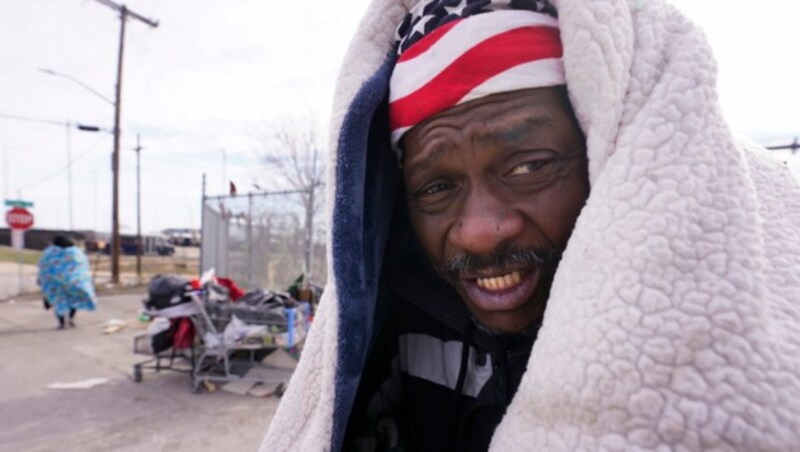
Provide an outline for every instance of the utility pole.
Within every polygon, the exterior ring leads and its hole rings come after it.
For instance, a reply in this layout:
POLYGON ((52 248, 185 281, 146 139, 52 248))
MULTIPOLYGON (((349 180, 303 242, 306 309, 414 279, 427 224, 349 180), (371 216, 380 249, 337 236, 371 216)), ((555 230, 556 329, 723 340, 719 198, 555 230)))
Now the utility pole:
POLYGON ((68 210, 69 228, 70 232, 74 232, 73 211, 73 192, 72 169, 71 133, 72 124, 69 120, 65 122, 67 146, 67 167, 68 189, 68 210))
POLYGON ((316 189, 317 183, 312 181, 308 189, 308 203, 306 206, 305 231, 304 261, 306 281, 310 281, 310 279, 313 275, 312 267, 313 245, 313 229, 314 193, 316 189))
POLYGON ((200 231, 201 235, 200 240, 200 257, 199 262, 198 275, 202 275, 203 271, 205 240, 205 228, 206 224, 205 221, 206 187, 206 175, 207 174, 203 173, 202 178, 202 186, 201 209, 201 227, 200 231))
POLYGON ((140 137, 137 133, 137 144, 135 148, 136 156, 137 201, 137 252, 136 267, 138 282, 141 283, 141 279, 142 273, 141 268, 142 246, 141 223, 141 216, 140 175, 140 152, 142 148, 140 144, 140 137))
POLYGON ((112 246, 111 250, 112 260, 112 283, 119 284, 120 237, 119 232, 119 174, 120 140, 121 92, 124 46, 126 18, 132 17, 154 28, 158 27, 158 22, 144 17, 128 9, 124 4, 120 5, 110 0, 95 0, 95 1, 120 13, 120 33, 117 68, 117 80, 115 93, 114 149, 112 158, 113 180, 112 209, 112 246))
POLYGON ((9 190, 9 171, 8 152, 8 148, 3 147, 3 158, 4 180, 4 199, 10 199, 9 190))

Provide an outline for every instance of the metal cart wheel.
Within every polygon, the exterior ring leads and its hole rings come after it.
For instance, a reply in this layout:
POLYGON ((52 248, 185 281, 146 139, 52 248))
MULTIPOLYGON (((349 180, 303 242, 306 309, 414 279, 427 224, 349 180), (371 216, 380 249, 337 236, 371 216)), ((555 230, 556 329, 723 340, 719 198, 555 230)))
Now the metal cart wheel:
POLYGON ((143 376, 142 369, 140 364, 137 364, 133 366, 133 376, 134 382, 138 383, 142 382, 143 378, 143 376))

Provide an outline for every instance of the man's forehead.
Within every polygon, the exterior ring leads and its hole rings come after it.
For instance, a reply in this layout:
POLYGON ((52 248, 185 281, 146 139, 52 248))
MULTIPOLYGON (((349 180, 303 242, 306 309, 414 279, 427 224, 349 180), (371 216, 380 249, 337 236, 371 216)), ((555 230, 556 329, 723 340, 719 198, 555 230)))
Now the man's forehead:
POLYGON ((457 134, 477 142, 489 144, 495 142, 515 142, 525 137, 553 128, 557 124, 554 115, 546 111, 535 111, 527 110, 489 118, 465 118, 459 121, 440 122, 435 120, 420 126, 417 133, 410 132, 409 135, 424 143, 431 149, 450 145, 448 138, 457 134))
POLYGON ((547 132, 557 128, 558 119, 555 110, 543 108, 539 109, 523 108, 512 110, 506 110, 490 117, 480 117, 480 110, 463 110, 456 114, 434 118, 412 130, 404 139, 406 160, 404 164, 409 174, 434 164, 442 158, 452 155, 458 151, 462 143, 467 141, 487 146, 497 145, 512 146, 534 138, 543 137, 547 132))
POLYGON ((447 142, 446 138, 456 133, 468 136, 473 139, 482 141, 503 140, 512 140, 556 126, 560 120, 569 118, 557 88, 543 88, 508 93, 504 93, 480 99, 452 108, 433 117, 416 126, 408 132, 407 142, 411 140, 424 143, 432 147, 439 146, 438 141, 447 142))

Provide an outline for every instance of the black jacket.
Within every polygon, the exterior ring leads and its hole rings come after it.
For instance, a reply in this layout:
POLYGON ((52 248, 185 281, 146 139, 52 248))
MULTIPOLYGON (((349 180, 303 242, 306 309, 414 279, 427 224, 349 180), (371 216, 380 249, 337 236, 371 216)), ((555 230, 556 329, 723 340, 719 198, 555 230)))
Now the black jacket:
POLYGON ((423 262, 419 252, 415 251, 394 259, 385 269, 381 296, 390 299, 387 311, 377 314, 376 324, 380 331, 370 348, 347 429, 343 450, 362 451, 406 450, 411 451, 487 451, 493 433, 515 393, 526 367, 539 325, 535 325, 522 334, 514 335, 491 334, 477 326, 456 293, 423 262))

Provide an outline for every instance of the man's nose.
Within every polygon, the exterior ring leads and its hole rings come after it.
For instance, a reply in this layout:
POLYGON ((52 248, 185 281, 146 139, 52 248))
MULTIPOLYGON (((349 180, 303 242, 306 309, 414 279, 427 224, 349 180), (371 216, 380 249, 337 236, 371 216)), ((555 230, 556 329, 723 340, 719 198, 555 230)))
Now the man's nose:
POLYGON ((476 191, 469 194, 461 207, 458 218, 450 230, 448 239, 449 245, 462 251, 478 255, 490 254, 500 246, 517 236, 523 231, 524 223, 521 213, 510 207, 502 200, 487 191, 476 191))

